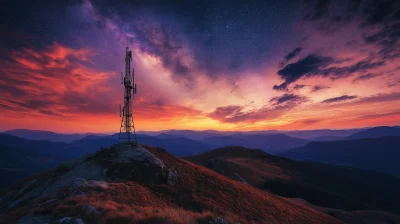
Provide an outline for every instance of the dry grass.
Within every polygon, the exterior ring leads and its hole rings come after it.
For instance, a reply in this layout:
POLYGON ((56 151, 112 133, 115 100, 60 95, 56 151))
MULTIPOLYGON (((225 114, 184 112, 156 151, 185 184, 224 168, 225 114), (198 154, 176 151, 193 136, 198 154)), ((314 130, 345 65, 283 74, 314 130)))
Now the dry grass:
POLYGON ((210 212, 200 213, 195 213, 181 209, 176 209, 166 208, 162 209, 146 208, 140 207, 142 208, 137 208, 128 212, 117 212, 109 215, 101 220, 100 223, 108 224, 117 223, 129 223, 152 224, 163 223, 180 224, 204 224, 209 222, 213 217, 210 212))
POLYGON ((101 223, 105 224, 118 223, 143 223, 154 224, 158 223, 185 224, 191 223, 194 224, 204 224, 212 220, 213 216, 210 212, 197 213, 179 208, 174 208, 162 203, 155 206, 142 206, 134 205, 133 202, 129 204, 116 202, 111 200, 104 200, 98 195, 91 194, 89 197, 82 195, 71 198, 61 202, 49 203, 46 207, 42 207, 34 210, 34 214, 43 215, 51 215, 54 217, 80 217, 87 223, 101 223), (88 212, 88 207, 95 209, 88 212))

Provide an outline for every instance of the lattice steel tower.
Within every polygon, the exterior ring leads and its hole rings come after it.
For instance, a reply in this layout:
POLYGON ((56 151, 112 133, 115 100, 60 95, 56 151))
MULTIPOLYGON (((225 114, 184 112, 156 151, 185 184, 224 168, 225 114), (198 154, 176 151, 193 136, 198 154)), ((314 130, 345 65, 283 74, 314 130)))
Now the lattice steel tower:
POLYGON ((132 51, 130 51, 128 47, 126 47, 125 66, 125 74, 122 79, 123 74, 121 72, 121 82, 124 86, 124 105, 122 109, 120 105, 120 117, 122 117, 120 131, 118 141, 118 143, 137 143, 133 118, 132 113, 133 112, 132 105, 133 97, 137 90, 136 85, 134 82, 134 70, 132 67, 132 76, 131 73, 132 51))

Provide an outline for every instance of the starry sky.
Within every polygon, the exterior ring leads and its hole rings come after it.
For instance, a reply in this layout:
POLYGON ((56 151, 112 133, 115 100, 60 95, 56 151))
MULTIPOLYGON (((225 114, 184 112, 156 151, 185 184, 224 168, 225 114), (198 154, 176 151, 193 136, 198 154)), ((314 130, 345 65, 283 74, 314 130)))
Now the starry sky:
POLYGON ((0 11, 0 131, 17 128, 37 129, 68 133, 77 132, 117 132, 120 124, 119 105, 124 101, 120 74, 124 69, 124 55, 127 44, 132 50, 138 94, 134 98, 134 117, 136 129, 149 131, 172 129, 213 130, 299 130, 328 128, 337 129, 400 124, 400 2, 393 0, 298 0, 250 0, 246 1, 226 0, 146 1, 126 0, 91 0, 41 1, 2 0, 0 11))

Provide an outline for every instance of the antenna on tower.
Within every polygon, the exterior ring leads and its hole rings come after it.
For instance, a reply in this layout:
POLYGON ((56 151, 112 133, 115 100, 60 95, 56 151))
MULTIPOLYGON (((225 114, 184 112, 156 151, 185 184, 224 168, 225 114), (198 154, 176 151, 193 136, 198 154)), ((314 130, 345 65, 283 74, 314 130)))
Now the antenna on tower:
POLYGON ((121 75, 121 81, 124 86, 124 105, 122 109, 120 107, 120 115, 122 116, 119 136, 118 143, 137 143, 134 124, 132 115, 133 111, 132 107, 133 95, 136 94, 136 85, 134 82, 134 70, 132 67, 132 74, 130 73, 131 69, 132 53, 129 49, 128 44, 128 35, 126 45, 125 66, 125 74, 123 79, 123 84, 122 82, 122 72, 121 75))

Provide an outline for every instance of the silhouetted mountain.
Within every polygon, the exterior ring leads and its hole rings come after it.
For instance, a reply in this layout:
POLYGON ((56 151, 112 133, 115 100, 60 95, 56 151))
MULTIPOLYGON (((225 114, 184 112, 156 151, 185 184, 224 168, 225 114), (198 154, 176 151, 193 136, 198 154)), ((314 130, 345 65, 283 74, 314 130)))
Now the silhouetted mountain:
POLYGON ((202 142, 186 138, 180 137, 182 138, 163 139, 159 139, 155 137, 147 136, 148 137, 141 136, 143 137, 138 137, 138 141, 143 144, 150 144, 155 147, 160 147, 165 149, 170 153, 171 153, 176 156, 184 156, 193 155, 210 150, 213 148, 211 145, 203 143, 202 142))
POLYGON ((400 214, 400 204, 398 203, 400 199, 400 178, 376 172, 363 170, 349 167, 343 167, 313 162, 306 162, 296 161, 281 157, 271 155, 260 150, 243 148, 244 147, 224 147, 193 156, 184 158, 190 161, 202 165, 230 178, 278 195, 294 198, 302 198, 316 205, 324 207, 338 208, 346 210, 378 210, 387 211, 400 214))
POLYGON ((84 140, 91 140, 104 139, 108 139, 113 138, 114 140, 114 135, 103 135, 105 136, 99 135, 88 135, 78 140, 75 141, 84 140))
POLYGON ((281 132, 288 136, 299 138, 303 139, 312 140, 319 137, 326 136, 330 136, 343 137, 351 135, 365 129, 366 128, 361 129, 349 129, 337 130, 325 129, 311 130, 307 130, 291 131, 281 132))
POLYGON ((386 136, 388 137, 366 139, 346 140, 327 142, 312 142, 303 147, 295 148, 281 154, 280 155, 290 158, 300 160, 309 160, 339 165, 351 166, 378 171, 400 176, 400 165, 399 161, 400 155, 400 137, 394 136, 386 136))
POLYGON ((294 147, 305 146, 309 141, 302 139, 290 137, 283 134, 256 135, 235 134, 237 135, 211 137, 203 140, 203 142, 217 147, 230 146, 241 146, 249 148, 258 148, 270 153, 274 154, 283 152, 294 147))
MULTIPOLYGON (((193 155, 212 149, 211 145, 203 143, 199 141, 181 137, 173 138, 163 138, 161 139, 157 137, 140 134, 138 134, 137 137, 138 142, 145 144, 151 144, 156 147, 164 148, 165 149, 176 156, 184 156, 193 155)), ((95 136, 89 136, 77 141, 68 144, 67 149, 71 150, 74 155, 79 156, 94 152, 100 148, 104 147, 108 147, 116 143, 118 139, 118 134, 113 135, 101 137, 95 136)))
POLYGON ((306 205, 301 205, 292 201, 232 180, 203 167, 199 166, 178 158, 162 150, 142 145, 120 145, 100 150, 92 155, 64 163, 56 168, 30 178, 0 195, 0 216, 3 223, 36 223, 169 223, 195 223, 204 224, 247 223, 314 224, 340 224, 341 222, 333 217, 311 208, 306 205))
POLYGON ((0 134, 0 144, 1 144, 18 148, 27 152, 32 152, 38 154, 60 158, 61 158, 67 155, 66 154, 64 150, 67 144, 66 143, 58 142, 54 142, 38 140, 29 140, 7 134, 0 134))
POLYGON ((54 159, 49 156, 42 155, 31 152, 25 151, 21 149, 14 147, 2 144, 0 144, 0 172, 1 176, 0 183, 0 188, 2 188, 16 183, 29 176, 33 174, 52 167, 56 166, 60 161, 54 159))
POLYGON ((8 130, 3 133, 5 133, 9 134, 29 140, 43 140, 55 142, 66 142, 66 143, 70 142, 75 141, 84 137, 86 136, 83 134, 64 134, 56 133, 48 131, 35 130, 23 129, 14 129, 12 130, 8 130))
POLYGON ((391 127, 384 126, 380 127, 376 127, 365 130, 346 137, 343 139, 348 140, 354 139, 371 138, 378 138, 386 136, 400 136, 400 129, 395 127, 391 127))
POLYGON ((219 132, 217 131, 201 131, 183 130, 167 130, 169 131, 164 131, 163 134, 165 134, 177 136, 184 136, 190 139, 195 140, 202 140, 211 137, 219 136, 223 135, 219 132))
POLYGON ((313 138, 312 141, 335 141, 343 139, 343 137, 337 136, 321 136, 319 137, 313 138))
POLYGON ((172 139, 181 138, 185 138, 185 136, 181 135, 174 135, 162 133, 162 134, 157 135, 156 137, 159 139, 172 139))

